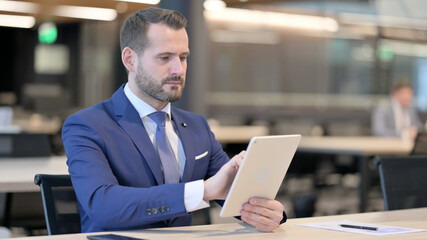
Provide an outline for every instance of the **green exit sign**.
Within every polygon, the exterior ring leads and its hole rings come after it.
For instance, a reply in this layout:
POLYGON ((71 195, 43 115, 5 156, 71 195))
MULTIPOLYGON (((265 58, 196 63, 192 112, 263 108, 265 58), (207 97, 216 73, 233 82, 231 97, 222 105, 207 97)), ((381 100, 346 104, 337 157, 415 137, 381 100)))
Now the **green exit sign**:
POLYGON ((57 36, 58 32, 55 24, 51 22, 46 22, 44 23, 43 23, 39 26, 38 31, 39 42, 45 44, 51 44, 53 43, 57 40, 57 36))
POLYGON ((392 49, 386 45, 380 45, 377 50, 377 55, 380 60, 383 61, 387 62, 392 60, 394 57, 394 53, 392 49))

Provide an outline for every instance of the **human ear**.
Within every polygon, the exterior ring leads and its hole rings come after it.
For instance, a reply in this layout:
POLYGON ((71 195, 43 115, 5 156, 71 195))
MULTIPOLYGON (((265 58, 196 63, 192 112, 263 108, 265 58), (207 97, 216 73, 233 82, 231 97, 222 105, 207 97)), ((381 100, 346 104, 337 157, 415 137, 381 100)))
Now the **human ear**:
POLYGON ((130 72, 134 72, 137 70, 138 60, 138 56, 136 52, 130 48, 128 47, 127 47, 123 49, 121 56, 123 64, 128 71, 130 72))

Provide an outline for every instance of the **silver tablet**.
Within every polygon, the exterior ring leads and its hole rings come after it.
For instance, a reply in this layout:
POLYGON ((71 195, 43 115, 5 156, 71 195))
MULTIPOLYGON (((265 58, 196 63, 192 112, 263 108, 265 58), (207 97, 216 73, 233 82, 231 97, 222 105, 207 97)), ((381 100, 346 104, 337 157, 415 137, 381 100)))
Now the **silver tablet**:
POLYGON ((269 199, 275 199, 276 195, 288 169, 301 139, 301 135, 279 135, 277 136, 271 136, 253 137, 248 145, 245 156, 238 170, 224 204, 220 213, 220 217, 240 216, 240 212, 244 203, 248 201, 251 197, 259 197, 269 199))

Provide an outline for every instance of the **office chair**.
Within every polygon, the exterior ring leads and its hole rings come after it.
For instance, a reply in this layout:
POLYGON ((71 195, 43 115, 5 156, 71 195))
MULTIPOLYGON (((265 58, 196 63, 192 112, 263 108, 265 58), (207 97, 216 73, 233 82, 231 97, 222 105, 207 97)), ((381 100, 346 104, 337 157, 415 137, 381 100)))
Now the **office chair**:
POLYGON ((378 165, 382 191, 385 204, 385 210, 391 210, 412 208, 423 207, 427 207, 427 181, 425 181, 427 174, 427 156, 405 156, 401 157, 376 157, 374 161, 378 165))
POLYGON ((427 157, 427 132, 419 132, 415 140, 413 148, 411 152, 411 155, 426 155, 427 157))
POLYGON ((80 216, 78 210, 77 200, 71 181, 70 175, 54 175, 36 174, 34 180, 35 184, 39 185, 40 187, 44 210, 47 229, 49 235, 72 233, 81 233, 80 216))

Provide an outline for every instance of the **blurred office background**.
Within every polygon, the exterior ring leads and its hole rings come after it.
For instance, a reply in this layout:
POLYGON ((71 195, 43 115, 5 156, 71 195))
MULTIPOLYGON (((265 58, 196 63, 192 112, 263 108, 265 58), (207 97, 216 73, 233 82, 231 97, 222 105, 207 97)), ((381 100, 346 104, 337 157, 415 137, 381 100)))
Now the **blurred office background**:
MULTIPOLYGON (((91 0, 27 0, 13 1, 1 0, 0 8, 0 107, 13 110, 11 121, 6 121, 10 131, 22 131, 49 134, 53 154, 64 155, 60 134, 62 123, 69 114, 109 98, 118 87, 128 80, 120 59, 119 36, 120 28, 128 14, 142 8, 157 6, 179 10, 189 19, 190 53, 187 86, 182 100, 175 105, 181 108, 202 114, 214 124, 229 126, 250 125, 266 126, 271 134, 290 134, 338 136, 371 136, 370 119, 372 108, 379 100, 387 98, 391 87, 397 79, 408 78, 414 86, 416 106, 423 121, 427 118, 427 14, 425 0, 226 0, 163 0, 159 1, 91 0)), ((292 209, 292 196, 302 196, 303 201, 315 201, 310 193, 319 183, 309 175, 322 174, 322 184, 341 185, 339 189, 328 189, 319 196, 329 196, 319 208, 312 210, 315 215, 337 214, 357 211, 357 174, 326 174, 334 171, 329 161, 313 164, 309 161, 303 166, 294 166, 282 191, 286 201, 292 209)), ((348 169, 354 167, 350 160, 341 157, 340 162, 348 162, 348 169)), ((381 201, 378 206, 374 204, 369 210, 381 210, 381 201)), ((316 194, 317 205, 322 203, 316 194)), ((290 216, 298 215, 291 211, 290 216)))
MULTIPOLYGON (((188 84, 184 98, 178 105, 183 108, 232 124, 239 124, 258 121, 266 121, 278 131, 289 131, 310 134, 314 126, 320 126, 325 134, 369 134, 369 116, 373 105, 380 99, 386 97, 393 82, 401 77, 411 79, 415 89, 417 107, 423 113, 427 108, 427 51, 426 38, 427 18, 422 0, 387 0, 305 1, 237 0, 221 1, 179 0, 175 1, 162 1, 157 5, 178 9, 189 18, 189 31, 192 54, 189 60, 188 84)), ((34 121, 43 120, 61 121, 71 112, 106 99, 126 80, 126 74, 121 64, 118 35, 123 22, 130 12, 154 5, 135 3, 131 1, 33 1, 0 1, 0 11, 2 21, 1 34, 0 104, 14 107, 18 126, 21 111, 30 114, 34 121), (103 9, 90 9, 86 16, 72 16, 64 6, 98 7, 103 9), (20 22, 25 20, 8 19, 9 15, 30 17, 30 23, 20 22), (49 34, 57 34, 56 40, 49 44, 49 34), (23 24, 15 28, 7 25, 23 24)))

